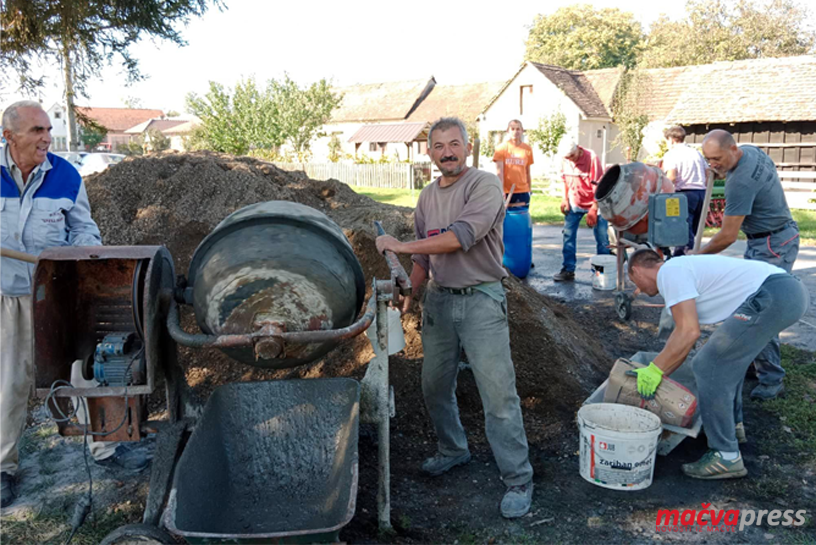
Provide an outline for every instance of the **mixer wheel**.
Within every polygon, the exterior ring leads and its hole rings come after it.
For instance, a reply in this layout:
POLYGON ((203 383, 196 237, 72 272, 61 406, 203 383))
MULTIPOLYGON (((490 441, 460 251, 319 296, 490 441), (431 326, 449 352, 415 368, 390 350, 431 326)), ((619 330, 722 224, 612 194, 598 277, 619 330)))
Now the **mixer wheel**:
POLYGON ((618 292, 615 296, 615 304, 616 312, 619 318, 624 321, 627 321, 631 318, 632 310, 631 300, 627 294, 623 292, 618 292))
POLYGON ((106 536, 99 545, 108 545, 132 543, 167 544, 175 544, 176 542, 170 534, 158 527, 147 524, 129 524, 118 528, 106 536))

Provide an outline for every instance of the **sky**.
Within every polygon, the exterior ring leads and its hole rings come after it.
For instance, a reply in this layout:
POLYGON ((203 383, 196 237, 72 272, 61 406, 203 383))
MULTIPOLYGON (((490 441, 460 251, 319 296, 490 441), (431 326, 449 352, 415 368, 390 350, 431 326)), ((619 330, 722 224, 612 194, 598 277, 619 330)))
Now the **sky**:
MULTIPOLYGON (((557 8, 576 3, 565 0, 517 0, 504 6, 499 2, 467 2, 440 0, 414 3, 361 0, 329 1, 225 0, 226 10, 211 9, 201 18, 194 19, 180 31, 189 44, 183 48, 167 42, 142 41, 133 45, 130 52, 140 61, 140 69, 149 79, 127 87, 120 66, 107 67, 88 87, 89 98, 79 98, 76 104, 100 107, 123 107, 130 96, 137 99, 142 107, 183 112, 187 93, 205 94, 210 80, 232 87, 242 78, 253 76, 260 82, 287 74, 302 86, 326 78, 338 86, 366 83, 436 78, 438 84, 456 84, 508 80, 515 72, 523 60, 525 39, 537 13, 552 14, 557 8)), ((642 0, 587 0, 597 8, 614 7, 631 12, 646 27, 663 13, 676 20, 684 15, 684 2, 646 2, 642 0)), ((45 66, 46 85, 37 96, 47 108, 64 98, 59 66, 45 66)), ((24 97, 7 89, 0 90, 0 103, 5 104, 24 97)))

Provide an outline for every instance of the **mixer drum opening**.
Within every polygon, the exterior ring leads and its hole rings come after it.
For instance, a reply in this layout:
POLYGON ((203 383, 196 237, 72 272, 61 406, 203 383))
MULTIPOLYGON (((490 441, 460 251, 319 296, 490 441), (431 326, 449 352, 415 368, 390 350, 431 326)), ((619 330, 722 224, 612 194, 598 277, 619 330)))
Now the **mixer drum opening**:
MULTIPOLYGON (((275 323, 285 332, 327 330, 343 328, 353 324, 362 307, 365 291, 365 281, 361 266, 341 229, 323 213, 304 205, 287 201, 271 201, 248 206, 229 215, 197 248, 190 266, 188 281, 193 291, 193 304, 198 324, 203 332, 212 335, 247 334, 258 330, 263 323, 275 323)), ((300 345, 287 345, 285 353, 273 359, 257 359, 252 347, 223 348, 230 357, 255 366, 270 368, 287 368, 314 361, 338 344, 330 341, 300 345)))
POLYGON ((596 201, 602 199, 608 195, 619 179, 621 170, 620 166, 616 164, 609 168, 599 181, 595 194, 596 201))

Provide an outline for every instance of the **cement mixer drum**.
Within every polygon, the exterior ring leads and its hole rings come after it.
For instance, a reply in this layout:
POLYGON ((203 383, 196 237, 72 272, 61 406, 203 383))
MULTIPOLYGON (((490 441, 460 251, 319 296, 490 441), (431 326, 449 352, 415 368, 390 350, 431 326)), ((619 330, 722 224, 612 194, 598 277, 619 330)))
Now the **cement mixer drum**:
MULTIPOLYGON (((362 269, 341 229, 324 214, 310 207, 289 201, 270 201, 247 206, 226 217, 201 243, 195 251, 188 273, 188 285, 192 290, 196 319, 202 331, 210 335, 245 334, 257 330, 260 323, 276 323, 286 332, 329 330, 347 327, 353 323, 362 306, 365 293, 365 282, 362 269)), ((336 341, 287 346, 287 353, 272 359, 259 359, 250 347, 221 348, 231 358, 256 366, 268 368, 288 368, 313 361, 333 348, 336 341)))
POLYGON ((649 199, 651 195, 662 193, 673 193, 674 185, 659 168, 636 162, 626 164, 614 165, 608 169, 598 183, 595 196, 601 214, 616 230, 629 232, 636 235, 648 232, 648 221, 649 199))

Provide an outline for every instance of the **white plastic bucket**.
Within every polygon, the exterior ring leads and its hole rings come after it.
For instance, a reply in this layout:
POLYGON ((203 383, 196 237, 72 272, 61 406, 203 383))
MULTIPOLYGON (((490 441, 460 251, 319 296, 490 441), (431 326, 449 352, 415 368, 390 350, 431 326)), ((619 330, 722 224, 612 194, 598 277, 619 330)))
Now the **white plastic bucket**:
MULTIPOLYGON (((405 342, 404 331, 401 322, 401 314, 399 310, 394 308, 387 308, 388 324, 388 355, 392 355, 402 350, 405 346, 405 342)), ((379 352, 378 344, 376 338, 377 326, 376 315, 370 327, 367 329, 366 333, 371 343, 375 353, 379 352)))
POLYGON ((617 281, 617 257, 613 255, 594 255, 590 260, 592 271, 592 288, 600 290, 612 290, 616 289, 617 281))
POLYGON ((657 446, 662 430, 661 422, 658 416, 639 408, 617 404, 600 403, 583 406, 578 412, 577 420, 580 433, 580 475, 586 480, 601 487, 619 490, 638 490, 648 488, 652 483, 657 446))

